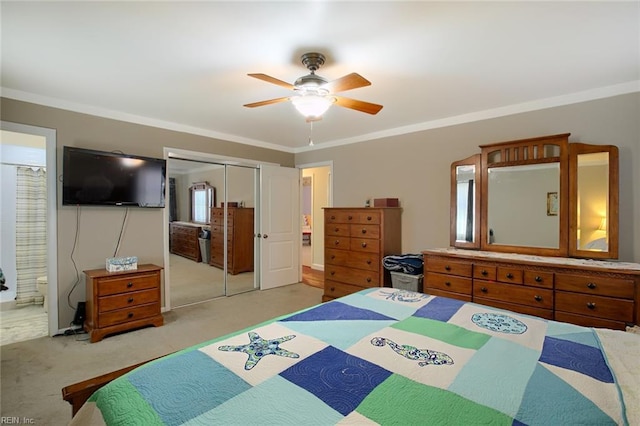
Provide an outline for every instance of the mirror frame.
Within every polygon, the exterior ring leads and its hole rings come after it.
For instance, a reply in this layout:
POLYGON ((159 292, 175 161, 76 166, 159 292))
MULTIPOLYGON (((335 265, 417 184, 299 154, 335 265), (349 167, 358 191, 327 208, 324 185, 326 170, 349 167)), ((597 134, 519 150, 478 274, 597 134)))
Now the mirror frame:
POLYGON ((619 160, 618 147, 611 145, 592 145, 580 143, 570 143, 569 172, 570 179, 569 192, 571 200, 578 200, 578 156, 582 154, 608 153, 609 178, 608 183, 608 205, 606 218, 608 242, 607 251, 582 250, 577 247, 578 233, 578 202, 571 202, 569 208, 570 223, 569 232, 569 255, 573 257, 600 259, 618 259, 619 231, 619 160))
POLYGON ((480 206, 482 182, 481 167, 481 154, 476 154, 465 159, 451 163, 451 182, 450 201, 451 205, 450 214, 450 245, 454 247, 465 248, 480 249, 481 208, 480 206), (460 241, 457 240, 457 167, 471 165, 475 166, 475 179, 474 197, 475 195, 474 216, 475 226, 472 242, 460 241))
POLYGON ((473 164, 475 155, 451 164, 450 246, 496 252, 504 252, 545 256, 586 258, 595 259, 617 259, 619 240, 619 161, 618 147, 612 145, 594 145, 568 141, 570 133, 554 135, 481 145, 480 164, 480 211, 476 213, 480 227, 479 246, 474 243, 456 242, 456 230, 457 206, 455 169, 457 165, 473 164), (498 167, 545 163, 558 162, 560 171, 559 193, 559 240, 558 248, 553 248, 488 244, 488 170, 493 167, 498 167), (607 228, 609 239, 608 250, 599 252, 577 249, 578 213, 577 199, 578 191, 578 170, 577 163, 579 154, 609 152, 609 166, 607 228), (559 155, 546 156, 545 149, 547 145, 559 146, 559 155))

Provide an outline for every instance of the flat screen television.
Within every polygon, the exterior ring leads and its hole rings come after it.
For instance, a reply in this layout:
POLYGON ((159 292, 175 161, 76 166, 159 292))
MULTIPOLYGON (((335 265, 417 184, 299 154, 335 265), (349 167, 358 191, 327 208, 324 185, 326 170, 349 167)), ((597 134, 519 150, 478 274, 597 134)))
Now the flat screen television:
POLYGON ((163 208, 165 203, 166 160, 160 159, 115 153, 65 146, 63 148, 62 205, 73 205, 113 206, 163 208))

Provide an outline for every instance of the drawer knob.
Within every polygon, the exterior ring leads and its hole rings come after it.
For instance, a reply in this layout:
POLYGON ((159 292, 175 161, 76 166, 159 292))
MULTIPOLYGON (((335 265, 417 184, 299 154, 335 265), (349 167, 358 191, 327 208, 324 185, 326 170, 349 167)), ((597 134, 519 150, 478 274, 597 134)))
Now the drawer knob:
POLYGON ((373 264, 372 263, 372 262, 370 259, 365 262, 369 265, 373 264))
POLYGON ((367 247, 367 243, 366 242, 362 242, 361 245, 364 249, 365 248, 367 247))
POLYGON ((332 292, 336 291, 335 290, 335 287, 331 287, 330 290, 332 292))
POLYGON ((488 271, 486 270, 482 270, 481 273, 481 275, 486 276, 488 275, 488 271))
POLYGON ((598 286, 595 283, 591 282, 590 281, 587 285, 588 288, 590 289, 594 289, 598 286))
POLYGON ((367 230, 366 232, 366 229, 362 229, 361 232, 362 234, 366 234, 367 230))
POLYGON ((451 286, 451 282, 447 281, 444 283, 446 286, 451 286))
POLYGON ((135 315, 133 314, 135 313, 129 312, 127 316, 129 317, 127 318, 131 318, 135 315))
POLYGON ((134 300, 133 296, 132 298, 131 296, 128 300, 128 303, 132 303, 134 300))
POLYGON ((367 277, 366 281, 369 283, 372 281, 371 277, 367 277))
POLYGON ((542 301, 542 296, 538 295, 536 295, 535 294, 534 299, 539 302, 542 301))
POLYGON ((335 216, 333 214, 331 217, 332 220, 335 220, 335 216))
POLYGON ((128 289, 129 288, 133 287, 133 283, 132 282, 128 282, 127 285, 128 289))
POLYGON ((338 246, 340 241, 339 240, 335 240, 334 244, 337 246, 337 244, 338 246))
POLYGON ((330 271, 330 275, 332 276, 335 275, 335 271, 330 271))
POLYGON ((348 220, 352 220, 353 218, 353 216, 349 215, 348 218, 348 220))
POLYGON ((452 268, 448 265, 446 265, 445 268, 445 270, 450 271, 451 269, 452 268))
POLYGON ((513 279, 513 274, 511 273, 507 273, 506 276, 506 278, 511 279, 513 279))
POLYGON ((592 302, 588 302, 586 306, 587 306, 587 308, 592 310, 596 308, 596 303, 592 302))
POLYGON ((537 275, 534 279, 535 281, 539 283, 543 281, 542 277, 538 276, 537 275))
POLYGON ((488 289, 486 287, 482 287, 481 290, 481 292, 486 293, 488 292, 488 289))
POLYGON ((334 260, 335 259, 335 255, 331 255, 331 260, 334 260))
POLYGON ((372 220, 372 217, 371 216, 367 216, 367 220, 370 221, 372 220))
POLYGON ((334 232, 338 232, 339 230, 339 229, 337 226, 335 229, 334 227, 334 232))

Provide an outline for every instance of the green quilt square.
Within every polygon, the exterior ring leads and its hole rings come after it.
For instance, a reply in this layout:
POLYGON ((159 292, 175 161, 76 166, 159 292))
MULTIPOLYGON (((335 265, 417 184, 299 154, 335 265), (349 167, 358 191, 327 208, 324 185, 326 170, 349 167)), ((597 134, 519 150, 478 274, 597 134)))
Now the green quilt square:
POLYGON ((455 346, 468 349, 478 349, 491 339, 490 335, 476 332, 468 330, 457 325, 426 318, 421 318, 412 316, 393 325, 392 327, 398 329, 418 334, 442 341, 455 346))

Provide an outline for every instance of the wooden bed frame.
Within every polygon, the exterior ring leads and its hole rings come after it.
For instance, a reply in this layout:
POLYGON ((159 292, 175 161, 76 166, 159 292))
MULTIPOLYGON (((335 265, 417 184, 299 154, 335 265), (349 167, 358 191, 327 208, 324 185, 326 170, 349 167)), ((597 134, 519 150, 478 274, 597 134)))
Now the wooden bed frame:
POLYGON ((62 394, 63 400, 67 401, 72 407, 72 417, 76 415, 76 414, 93 393, 110 382, 121 376, 142 365, 159 358, 159 357, 152 359, 95 377, 66 386, 62 390, 62 394))

